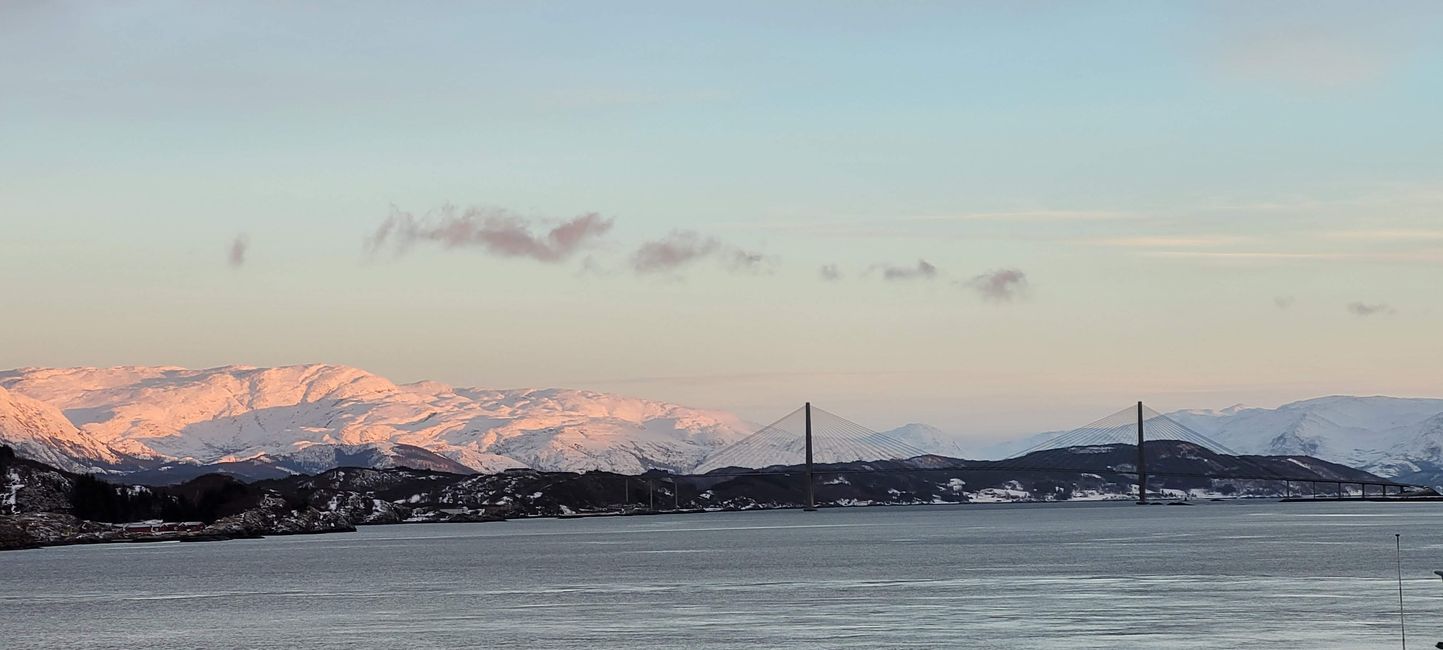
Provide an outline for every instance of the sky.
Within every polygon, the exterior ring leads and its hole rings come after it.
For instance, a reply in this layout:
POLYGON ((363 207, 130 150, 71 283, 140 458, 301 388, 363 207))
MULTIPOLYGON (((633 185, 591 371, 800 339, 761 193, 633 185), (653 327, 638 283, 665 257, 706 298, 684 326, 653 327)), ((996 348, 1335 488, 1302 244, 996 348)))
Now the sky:
POLYGON ((778 418, 806 400, 875 429, 918 421, 981 439, 1079 426, 1141 399, 1157 410, 1263 405, 1328 394, 1443 395, 1443 3, 1429 2, 474 2, 5 2, 0 18, 0 367, 348 363, 402 382, 432 379, 463 386, 588 388, 734 411, 758 423, 778 418))

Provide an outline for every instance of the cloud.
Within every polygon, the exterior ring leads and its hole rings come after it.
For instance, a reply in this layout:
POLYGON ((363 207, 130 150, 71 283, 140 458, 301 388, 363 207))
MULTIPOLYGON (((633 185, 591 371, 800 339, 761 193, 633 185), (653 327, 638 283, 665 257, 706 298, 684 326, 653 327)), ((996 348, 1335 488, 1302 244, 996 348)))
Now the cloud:
POLYGON ((1274 261, 1321 261, 1357 259, 1357 255, 1346 253, 1305 252, 1249 251, 1206 252, 1198 251, 1145 251, 1140 254, 1150 257, 1223 261, 1261 262, 1274 261))
POLYGON ((642 274, 672 271, 714 254, 722 246, 718 240, 689 231, 676 231, 659 240, 643 243, 632 256, 632 266, 635 271, 642 274))
POLYGON ((1083 225, 1101 225, 1107 222, 1150 219, 1151 214, 1105 210, 1023 210, 1019 211, 963 212, 916 214, 882 213, 854 215, 849 217, 797 215, 789 215, 785 218, 732 223, 732 227, 743 227, 749 230, 782 231, 815 236, 889 238, 912 236, 958 225, 982 227, 1005 227, 1011 224, 1042 224, 1074 222, 1083 225))
POLYGON ((604 218, 595 212, 583 214, 554 226, 543 234, 533 232, 540 224, 501 209, 472 207, 462 210, 449 205, 419 217, 395 208, 366 242, 368 252, 375 253, 390 246, 398 255, 405 252, 418 242, 439 244, 443 248, 479 247, 490 253, 504 257, 525 257, 541 262, 554 263, 566 260, 579 250, 605 235, 613 226, 615 220, 604 218))
POLYGON ((1282 309, 1289 309, 1297 302, 1293 296, 1279 296, 1274 298, 1274 303, 1277 308, 1282 309))
POLYGON ((734 271, 739 271, 756 272, 760 271, 769 260, 765 255, 759 252, 746 250, 738 248, 730 251, 730 257, 729 268, 734 271))
POLYGON ((1136 236, 1104 238, 1085 240, 1085 243, 1103 246, 1124 247, 1164 248, 1181 247, 1185 248, 1196 247, 1207 247, 1248 242, 1249 238, 1224 235, 1187 235, 1185 236, 1136 236))
POLYGON ((1375 229, 1368 230, 1333 231, 1321 233, 1321 237, 1328 239, 1374 242, 1414 242, 1422 240, 1436 241, 1443 240, 1443 229, 1375 229))
POLYGON ((587 255, 582 260, 576 272, 577 277, 595 276, 596 277, 608 277, 615 276, 619 271, 613 267, 598 260, 595 256, 587 255))
POLYGON ((1385 303, 1374 303, 1352 302, 1347 305, 1347 310, 1354 315, 1361 317, 1367 317, 1380 314, 1385 315, 1390 315, 1397 312, 1392 307, 1385 303))
POLYGON ((833 282, 840 280, 842 276, 838 267, 834 264, 829 264, 820 267, 819 272, 822 279, 826 281, 833 282))
POLYGON ((249 241, 247 236, 243 233, 237 235, 232 241, 228 250, 228 262, 231 267, 238 268, 244 265, 249 246, 249 241))
POLYGON ((1344 262, 1370 262, 1396 264, 1414 264, 1437 265, 1443 264, 1443 248, 1373 252, 1328 252, 1234 251, 1140 251, 1140 256, 1208 262, 1222 264, 1247 265, 1265 265, 1271 263, 1344 262))
POLYGON ((1060 209, 978 212, 963 212, 944 214, 905 216, 900 218, 921 221, 982 221, 1027 222, 1107 221, 1147 219, 1148 215, 1144 213, 1112 210, 1060 209))
POLYGON ((915 267, 908 267, 889 265, 880 266, 884 280, 893 281, 902 281, 916 279, 932 279, 937 275, 938 271, 937 267, 923 259, 919 259, 915 267))
POLYGON ((1212 17, 1218 19, 1209 57, 1217 68, 1229 76, 1275 87, 1330 90, 1348 89, 1380 80, 1415 57, 1428 35, 1424 25, 1437 18, 1436 10, 1417 11, 1428 3, 1403 10, 1360 3, 1312 3, 1306 12, 1291 11, 1270 3, 1239 3, 1225 6, 1212 17))
POLYGON ((978 292, 982 299, 993 302, 1010 302, 1026 293, 1029 286, 1027 276, 1023 271, 1013 268, 1006 268, 990 271, 974 277, 961 284, 978 292))
POLYGON ((661 239, 647 242, 640 245, 631 257, 631 267, 637 274, 651 274, 675 271, 699 261, 707 259, 719 260, 729 271, 755 273, 764 270, 775 260, 762 253, 726 244, 713 237, 705 236, 693 231, 674 231, 661 239))

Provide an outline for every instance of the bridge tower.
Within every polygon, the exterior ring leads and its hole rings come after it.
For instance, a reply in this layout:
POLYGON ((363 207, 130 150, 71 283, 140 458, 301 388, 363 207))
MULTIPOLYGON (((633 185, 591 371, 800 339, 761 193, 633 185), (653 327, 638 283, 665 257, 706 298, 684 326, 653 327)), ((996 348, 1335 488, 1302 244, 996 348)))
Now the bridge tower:
POLYGON ((805 493, 806 499, 804 511, 816 511, 814 492, 812 412, 810 402, 806 402, 804 406, 805 414, 805 493))
POLYGON ((1143 404, 1140 400, 1137 404, 1137 468, 1138 504, 1147 505, 1147 478, 1144 447, 1144 419, 1143 404))

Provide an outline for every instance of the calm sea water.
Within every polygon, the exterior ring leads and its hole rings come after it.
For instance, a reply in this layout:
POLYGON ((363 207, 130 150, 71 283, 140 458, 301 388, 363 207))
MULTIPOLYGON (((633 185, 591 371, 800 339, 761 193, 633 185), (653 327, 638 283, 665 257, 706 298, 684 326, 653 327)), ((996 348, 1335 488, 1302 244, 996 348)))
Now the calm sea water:
POLYGON ((1443 568, 1443 504, 1331 503, 1319 504, 1211 503, 1189 507, 1140 507, 1129 504, 1001 505, 786 511, 471 524, 370 527, 357 533, 199 544, 108 545, 0 553, 0 648, 428 648, 483 647, 618 648, 769 648, 802 643, 821 648, 1399 648, 1393 533, 1402 533, 1410 645, 1421 649, 1443 639, 1443 582, 1431 572, 1443 568))

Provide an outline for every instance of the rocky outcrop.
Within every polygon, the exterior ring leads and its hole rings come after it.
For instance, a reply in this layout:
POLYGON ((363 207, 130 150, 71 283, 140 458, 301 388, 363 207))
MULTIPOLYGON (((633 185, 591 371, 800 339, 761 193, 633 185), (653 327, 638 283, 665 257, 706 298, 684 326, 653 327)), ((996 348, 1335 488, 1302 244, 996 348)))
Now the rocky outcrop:
POLYGON ((356 524, 394 524, 404 522, 413 516, 413 509, 405 506, 376 498, 369 494, 345 491, 323 490, 312 494, 308 503, 317 509, 339 515, 356 524))
POLYGON ((83 520, 66 513, 31 513, 0 517, 0 550, 6 550, 94 543, 177 541, 217 541, 278 535, 310 534, 355 531, 354 526, 337 513, 323 512, 311 508, 289 509, 277 495, 263 500, 263 506, 222 519, 203 527, 178 526, 156 522, 152 525, 121 525, 83 520))
MULTIPOLYGON (((0 550, 86 543, 164 541, 205 541, 271 535, 337 532, 355 530, 345 509, 317 509, 300 498, 287 498, 275 490, 245 484, 221 475, 204 476, 178 486, 158 488, 114 485, 90 476, 69 473, 35 461, 15 457, 8 447, 0 446, 0 550)), ((399 508, 390 503, 375 506, 383 512, 399 508)), ((400 519, 393 511, 389 517, 400 519)))
POLYGON ((71 508, 71 497, 73 486, 73 476, 37 463, 22 461, 11 462, 0 479, 0 514, 8 513, 15 514, 42 512, 69 512, 71 508))
POLYGON ((121 528, 113 525, 79 519, 67 513, 49 512, 32 512, 0 519, 0 529, 13 529, 22 539, 30 541, 28 545, 23 544, 14 548, 31 548, 35 547, 108 542, 113 541, 127 541, 135 535, 129 535, 121 528))
POLYGON ((39 541, 24 528, 17 523, 12 516, 0 516, 0 550, 13 550, 39 547, 39 541))
POLYGON ((354 532, 355 526, 339 512, 323 511, 310 507, 293 508, 277 494, 272 492, 263 495, 257 507, 218 520, 202 531, 209 535, 243 537, 341 532, 354 532))

